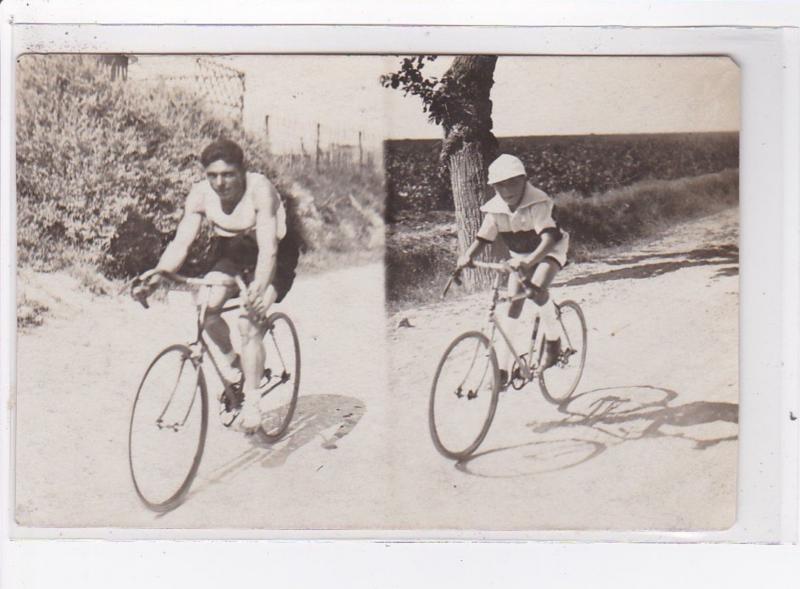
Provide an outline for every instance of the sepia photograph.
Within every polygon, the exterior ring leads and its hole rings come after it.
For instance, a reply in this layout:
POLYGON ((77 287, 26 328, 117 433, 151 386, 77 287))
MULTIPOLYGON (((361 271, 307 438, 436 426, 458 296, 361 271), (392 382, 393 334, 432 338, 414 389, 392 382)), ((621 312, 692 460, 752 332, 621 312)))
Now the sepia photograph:
POLYGON ((392 390, 401 397, 419 399, 400 414, 411 453, 426 476, 400 479, 398 496, 408 505, 406 525, 486 529, 726 529, 735 523, 738 443, 738 338, 739 68, 728 58, 458 56, 453 59, 422 57, 404 63, 389 85, 419 98, 418 104, 441 129, 444 139, 387 140, 387 284, 392 390))
POLYGON ((740 69, 729 57, 468 55, 182 55, 88 54, 22 54, 16 65, 16 387, 14 401, 14 521, 27 528, 86 528, 425 531, 636 530, 725 530, 736 523, 739 440, 739 195, 740 69))

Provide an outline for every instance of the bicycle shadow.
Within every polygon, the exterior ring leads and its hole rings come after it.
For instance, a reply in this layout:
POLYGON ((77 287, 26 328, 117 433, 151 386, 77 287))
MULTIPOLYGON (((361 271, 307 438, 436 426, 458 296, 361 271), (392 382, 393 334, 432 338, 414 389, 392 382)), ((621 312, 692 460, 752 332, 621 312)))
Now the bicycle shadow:
MULTIPOLYGON (((249 448, 211 471, 200 475, 182 503, 187 502, 194 496, 203 492, 211 486, 228 481, 251 467, 273 468, 282 466, 292 454, 316 440, 320 440, 320 447, 329 450, 337 449, 337 443, 354 429, 366 411, 364 402, 354 397, 332 394, 301 395, 298 399, 296 410, 287 432, 280 440, 270 443, 257 434, 248 437, 249 448)), ((230 432, 234 435, 245 435, 234 432, 230 432)))
POLYGON ((478 453, 455 466, 463 472, 477 476, 492 478, 511 478, 534 475, 576 467, 596 457, 613 445, 657 438, 673 438, 691 441, 695 450, 704 450, 724 442, 738 439, 738 426, 732 434, 730 424, 738 425, 738 405, 734 403, 701 401, 675 405, 678 393, 668 389, 646 385, 601 388, 587 391, 562 402, 556 409, 565 416, 560 419, 542 422, 532 422, 526 425, 538 436, 555 435, 555 439, 543 440, 488 450, 478 453), (502 457, 500 465, 485 459, 502 457), (587 433, 586 428, 592 431, 592 436, 580 436, 581 430, 587 433))
POLYGON ((320 447, 327 450, 337 449, 337 442, 349 434, 365 414, 365 404, 358 399, 339 395, 322 394, 302 396, 298 400, 298 405, 287 435, 277 442, 271 444, 258 435, 249 438, 254 447, 268 450, 267 454, 260 462, 261 466, 270 468, 283 465, 291 454, 317 438, 321 438, 320 447))
POLYGON ((623 267, 605 271, 600 271, 555 282, 553 286, 577 286, 600 282, 630 279, 644 279, 658 276, 686 268, 711 265, 727 266, 719 270, 715 278, 722 276, 730 276, 738 274, 739 251, 737 245, 730 244, 692 250, 685 252, 644 254, 620 257, 603 261, 607 265, 623 267), (647 261, 651 263, 638 263, 647 261))

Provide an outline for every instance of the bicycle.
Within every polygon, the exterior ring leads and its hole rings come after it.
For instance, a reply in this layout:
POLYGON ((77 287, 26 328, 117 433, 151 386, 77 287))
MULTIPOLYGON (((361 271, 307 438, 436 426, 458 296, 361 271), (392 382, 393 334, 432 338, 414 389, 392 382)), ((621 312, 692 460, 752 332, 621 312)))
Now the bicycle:
MULTIPOLYGON (((495 315, 496 304, 516 301, 530 297, 532 292, 520 273, 504 263, 493 263, 474 261, 474 267, 490 269, 496 272, 488 318, 488 335, 483 331, 468 331, 455 338, 446 349, 437 367, 431 388, 429 404, 429 427, 435 448, 445 457, 462 461, 475 452, 487 435, 496 411, 501 387, 496 347, 501 342, 507 346, 515 360, 509 376, 509 385, 517 391, 536 379, 543 395, 550 403, 559 404, 570 398, 576 389, 582 375, 586 360, 587 329, 584 315, 578 303, 570 300, 556 303, 557 316, 561 331, 561 351, 555 366, 545 370, 540 369, 544 348, 544 330, 539 330, 540 316, 536 315, 528 351, 522 354, 518 353, 508 335, 502 328, 495 315), (512 276, 523 285, 523 292, 512 297, 498 294, 504 274, 512 276)), ((459 284, 460 269, 451 275, 442 294, 443 299, 453 283, 459 284)))
MULTIPOLYGON (((183 285, 195 288, 197 314, 195 339, 191 342, 170 345, 157 354, 146 370, 138 387, 131 412, 128 446, 130 470, 135 490, 140 499, 149 509, 159 512, 169 511, 181 503, 196 476, 203 453, 207 434, 209 405, 206 380, 203 368, 207 357, 222 383, 226 381, 203 335, 208 306, 207 296, 212 286, 238 287, 242 294, 247 287, 239 276, 229 280, 212 280, 162 273, 170 282, 170 286, 183 285)), ((287 430, 297 405, 300 377, 300 351, 297 333, 292 320, 283 312, 274 312, 261 321, 265 329, 264 339, 266 354, 265 365, 260 385, 262 418, 260 433, 269 443, 279 440, 287 430)), ((223 426, 230 427, 238 416, 244 398, 241 378, 238 383, 226 383, 218 397, 220 420, 223 426)), ((147 295, 141 291, 142 278, 137 276, 130 284, 132 297, 148 308, 147 295)), ((243 302, 232 299, 219 312, 226 313, 239 309, 250 314, 243 302)))

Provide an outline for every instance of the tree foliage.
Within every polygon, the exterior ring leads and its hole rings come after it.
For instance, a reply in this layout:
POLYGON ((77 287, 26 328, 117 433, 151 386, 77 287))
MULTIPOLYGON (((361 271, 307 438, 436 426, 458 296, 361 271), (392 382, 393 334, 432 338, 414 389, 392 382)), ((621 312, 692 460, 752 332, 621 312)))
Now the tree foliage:
POLYGON ((422 100, 424 113, 428 115, 429 120, 443 128, 445 139, 441 156, 442 162, 446 164, 447 157, 460 149, 464 143, 478 143, 487 162, 496 150, 497 142, 492 132, 492 103, 489 96, 493 81, 492 75, 497 56, 457 56, 452 65, 440 79, 434 76, 425 77, 424 70, 426 64, 437 59, 431 54, 403 58, 399 70, 381 77, 383 87, 402 90, 405 95, 417 96, 422 100))

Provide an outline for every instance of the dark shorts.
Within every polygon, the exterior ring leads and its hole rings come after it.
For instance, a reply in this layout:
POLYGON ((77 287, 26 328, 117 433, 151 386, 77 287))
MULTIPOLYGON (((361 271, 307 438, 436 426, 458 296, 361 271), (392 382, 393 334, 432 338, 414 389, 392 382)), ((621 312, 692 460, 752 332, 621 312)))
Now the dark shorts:
MULTIPOLYGON (((241 274, 246 284, 252 282, 258 255, 258 246, 255 238, 249 235, 230 237, 214 237, 212 253, 212 271, 217 271, 229 274, 241 274)), ((282 301, 292 286, 296 273, 296 269, 299 258, 299 248, 295 239, 287 234, 278 244, 276 268, 272 283, 277 293, 276 303, 282 301)))
MULTIPOLYGON (((532 288, 536 291, 542 291, 546 293, 546 289, 532 283, 532 279, 536 269, 539 264, 524 272, 524 281, 528 287, 532 288)), ((520 315, 525 302, 524 298, 513 302, 509 305, 508 316, 512 318, 518 318, 520 315)), ((512 295, 518 292, 516 285, 519 283, 509 275, 508 294, 512 295)), ((564 268, 559 260, 552 256, 548 255, 542 261, 547 261, 555 265, 559 271, 564 268)))

